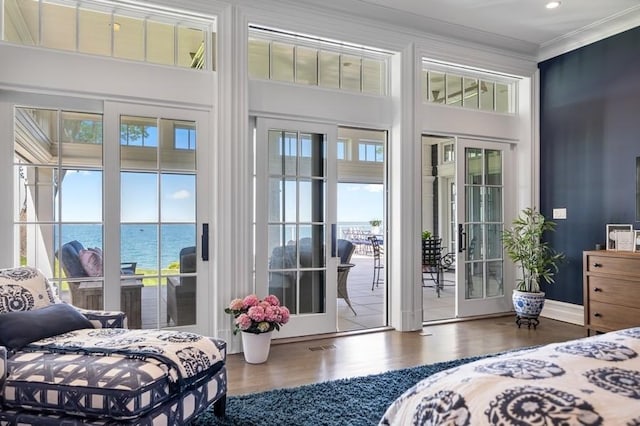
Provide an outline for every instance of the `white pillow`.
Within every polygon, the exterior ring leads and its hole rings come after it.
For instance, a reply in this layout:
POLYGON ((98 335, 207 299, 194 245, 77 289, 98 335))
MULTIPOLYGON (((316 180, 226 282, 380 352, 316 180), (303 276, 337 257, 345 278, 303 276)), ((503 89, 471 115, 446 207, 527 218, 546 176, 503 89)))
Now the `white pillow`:
POLYGON ((59 302, 51 286, 46 278, 40 271, 35 268, 29 267, 16 267, 18 268, 0 269, 0 314, 9 312, 24 311, 42 308, 59 302))

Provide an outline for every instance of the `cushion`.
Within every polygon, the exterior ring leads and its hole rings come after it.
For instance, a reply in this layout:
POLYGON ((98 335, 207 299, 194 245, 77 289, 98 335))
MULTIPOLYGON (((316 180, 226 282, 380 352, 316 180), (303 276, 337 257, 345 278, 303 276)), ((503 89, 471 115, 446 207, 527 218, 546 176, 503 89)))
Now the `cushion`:
POLYGON ((11 312, 0 314, 0 344, 13 350, 17 350, 30 343, 41 339, 51 337, 71 331, 86 328, 93 328, 91 322, 73 307, 64 303, 60 303, 39 309, 19 312, 11 312))
POLYGON ((0 314, 10 312, 31 310, 45 307, 59 302, 51 286, 45 276, 37 269, 30 267, 19 267, 8 269, 0 269, 0 314))
POLYGON ((79 255, 79 259, 82 266, 87 275, 91 277, 99 277, 103 276, 103 265, 102 250, 98 248, 91 248, 87 249, 80 250, 79 255))

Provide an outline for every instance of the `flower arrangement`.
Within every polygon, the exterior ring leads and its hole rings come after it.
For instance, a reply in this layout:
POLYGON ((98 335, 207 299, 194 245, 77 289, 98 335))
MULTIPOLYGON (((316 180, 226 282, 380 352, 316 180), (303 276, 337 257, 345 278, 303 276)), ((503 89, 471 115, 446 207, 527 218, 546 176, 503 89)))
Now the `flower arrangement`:
POLYGON ((251 294, 243 299, 235 299, 231 301, 225 312, 234 316, 235 320, 235 325, 234 334, 240 331, 256 334, 266 333, 274 330, 279 330, 281 326, 285 324, 289 321, 290 315, 289 309, 284 306, 280 306, 280 300, 274 295, 270 295, 261 300, 254 294, 251 294))

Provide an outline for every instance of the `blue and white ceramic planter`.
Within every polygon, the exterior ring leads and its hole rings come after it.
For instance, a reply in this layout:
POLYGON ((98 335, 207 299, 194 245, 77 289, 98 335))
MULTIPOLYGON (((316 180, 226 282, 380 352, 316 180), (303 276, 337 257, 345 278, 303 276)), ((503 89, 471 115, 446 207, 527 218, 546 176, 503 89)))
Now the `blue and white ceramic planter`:
POLYGON ((512 298, 513 304, 516 314, 520 318, 537 318, 543 309, 545 298, 545 293, 543 292, 533 293, 514 290, 512 298))

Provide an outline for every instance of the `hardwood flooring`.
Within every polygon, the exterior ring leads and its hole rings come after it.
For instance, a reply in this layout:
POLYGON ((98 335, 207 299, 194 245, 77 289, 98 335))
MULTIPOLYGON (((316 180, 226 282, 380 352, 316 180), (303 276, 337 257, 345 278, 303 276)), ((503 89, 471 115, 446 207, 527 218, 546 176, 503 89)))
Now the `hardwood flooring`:
POLYGON ((245 362, 241 353, 229 355, 227 361, 229 395, 238 395, 344 378, 368 375, 397 369, 536 345, 569 340, 587 336, 584 327, 543 318, 537 329, 517 328, 513 316, 509 316, 425 326, 422 332, 379 331, 354 335, 284 343, 273 342, 267 363, 254 365, 245 362))

